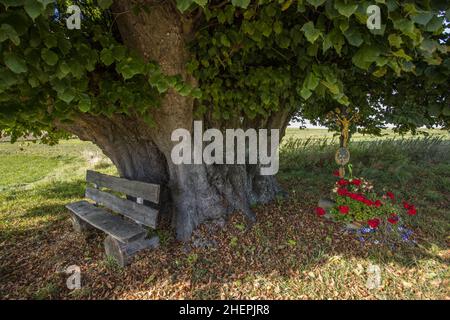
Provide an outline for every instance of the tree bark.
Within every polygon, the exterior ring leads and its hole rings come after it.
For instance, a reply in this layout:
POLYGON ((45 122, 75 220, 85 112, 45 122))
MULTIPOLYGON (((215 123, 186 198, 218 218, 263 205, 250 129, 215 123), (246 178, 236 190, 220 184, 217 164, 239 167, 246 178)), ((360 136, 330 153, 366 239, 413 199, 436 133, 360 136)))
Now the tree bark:
MULTIPOLYGON (((258 165, 175 165, 171 160, 171 151, 176 142, 171 141, 172 130, 183 128, 192 132, 194 102, 192 98, 182 96, 170 89, 162 98, 161 106, 152 114, 157 124, 155 128, 151 128, 137 116, 129 116, 117 114, 110 118, 81 114, 70 124, 57 124, 62 128, 77 135, 80 139, 95 142, 112 161, 121 176, 130 179, 160 184, 162 188, 161 197, 161 213, 170 217, 179 240, 189 240, 193 230, 200 224, 207 221, 226 219, 234 211, 240 211, 247 217, 249 222, 254 222, 256 218, 251 209, 253 204, 270 202, 281 191, 274 176, 260 176, 258 165)), ((185 20, 170 2, 153 2, 149 12, 142 12, 138 15, 131 13, 132 2, 124 0, 114 1, 113 9, 122 39, 127 46, 135 50, 145 59, 158 62, 163 72, 168 75, 181 75, 186 82, 196 85, 196 80, 189 76, 185 68, 189 55, 186 46, 186 40, 190 35, 190 22, 185 20)), ((290 114, 286 111, 264 119, 258 119, 241 125, 256 128, 281 128, 283 133, 288 123, 290 114)))

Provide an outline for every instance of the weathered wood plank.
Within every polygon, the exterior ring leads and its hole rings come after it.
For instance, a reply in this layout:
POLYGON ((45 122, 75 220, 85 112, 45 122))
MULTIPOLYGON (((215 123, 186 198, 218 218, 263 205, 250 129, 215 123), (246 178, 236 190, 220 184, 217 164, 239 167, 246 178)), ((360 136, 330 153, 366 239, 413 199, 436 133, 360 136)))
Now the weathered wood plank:
POLYGON ((100 187, 105 187, 125 194, 131 196, 138 198, 142 198, 157 204, 159 203, 160 187, 159 185, 137 181, 129 180, 128 179, 111 176, 99 173, 94 171, 89 170, 87 171, 86 180, 89 182, 95 184, 100 187))
POLYGON ((142 238, 128 243, 121 243, 116 240, 110 236, 106 236, 104 243, 105 251, 106 255, 115 259, 120 266, 123 267, 130 263, 135 255, 142 250, 149 249, 154 249, 159 247, 159 236, 154 236, 153 238, 149 239, 142 238))
POLYGON ((85 221, 94 227, 102 231, 123 243, 127 243, 140 238, 146 234, 146 230, 131 221, 124 220, 118 216, 112 215, 103 209, 96 207, 92 204, 86 201, 80 201, 78 202, 69 204, 65 207, 67 208, 81 219, 85 221))
POLYGON ((150 207, 146 206, 127 200, 122 199, 108 193, 100 191, 100 190, 87 187, 86 190, 86 198, 92 199, 97 203, 104 206, 113 211, 121 214, 135 221, 144 225, 152 228, 156 228, 157 217, 158 215, 158 211, 150 207))

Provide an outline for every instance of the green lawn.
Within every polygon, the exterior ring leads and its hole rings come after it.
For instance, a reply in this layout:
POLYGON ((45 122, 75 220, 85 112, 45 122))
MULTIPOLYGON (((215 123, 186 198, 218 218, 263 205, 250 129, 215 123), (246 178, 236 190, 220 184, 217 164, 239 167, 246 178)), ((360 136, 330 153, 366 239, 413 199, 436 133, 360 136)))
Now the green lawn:
POLYGON ((449 299, 448 242, 450 215, 450 149, 448 133, 437 131, 441 139, 409 140, 375 139, 371 137, 355 137, 350 147, 355 174, 371 179, 374 183, 395 191, 398 195, 413 200, 420 212, 412 223, 417 246, 401 246, 395 250, 373 245, 363 246, 351 235, 343 233, 340 226, 316 217, 313 210, 320 196, 328 193, 335 178, 330 174, 335 168, 333 157, 336 146, 322 138, 331 134, 320 130, 289 129, 287 135, 298 139, 285 142, 280 152, 280 170, 278 177, 289 196, 269 205, 256 207, 258 222, 252 229, 245 231, 242 215, 234 215, 225 228, 212 233, 204 226, 198 234, 215 242, 213 248, 191 248, 175 241, 171 230, 158 230, 162 243, 161 249, 143 254, 139 260, 122 271, 104 257, 101 234, 88 243, 72 231, 64 204, 83 198, 85 169, 89 169, 115 174, 115 169, 93 144, 76 140, 65 141, 54 147, 30 143, 0 143, 0 298, 120 298, 129 299, 150 298, 246 298, 303 299, 328 298, 449 299), (82 290, 69 291, 65 286, 65 275, 59 271, 72 264, 80 265, 82 272, 82 290), (376 289, 367 289, 367 267, 375 264, 381 268, 382 286, 376 289))

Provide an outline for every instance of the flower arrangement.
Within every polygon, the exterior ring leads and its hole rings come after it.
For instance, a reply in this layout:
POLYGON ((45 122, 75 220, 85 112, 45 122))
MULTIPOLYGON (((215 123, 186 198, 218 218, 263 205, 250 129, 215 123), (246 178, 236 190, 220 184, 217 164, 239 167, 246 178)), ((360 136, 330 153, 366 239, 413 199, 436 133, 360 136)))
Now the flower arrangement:
POLYGON ((386 242, 391 242, 392 238, 387 236, 395 234, 396 238, 407 242, 413 232, 404 227, 403 222, 409 217, 417 215, 417 208, 412 204, 405 201, 399 201, 394 193, 390 191, 379 194, 375 191, 372 183, 363 178, 356 178, 352 176, 351 164, 349 167, 349 177, 339 178, 339 172, 334 173, 339 179, 336 182, 332 191, 335 199, 332 206, 326 208, 318 207, 314 210, 318 216, 326 216, 337 222, 342 222, 347 224, 353 226, 352 230, 356 232, 360 237, 360 241, 366 241, 368 235, 372 235, 377 231, 386 242))

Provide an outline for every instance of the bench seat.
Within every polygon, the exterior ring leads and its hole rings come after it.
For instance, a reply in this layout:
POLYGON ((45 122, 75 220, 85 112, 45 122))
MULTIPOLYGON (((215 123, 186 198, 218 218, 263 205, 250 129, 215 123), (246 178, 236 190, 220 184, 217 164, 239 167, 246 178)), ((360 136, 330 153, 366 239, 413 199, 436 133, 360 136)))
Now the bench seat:
POLYGON ((96 228, 102 231, 122 243, 128 243, 141 238, 147 233, 146 230, 141 227, 137 224, 130 221, 126 220, 119 216, 113 214, 86 201, 81 201, 69 204, 65 207, 68 209, 79 218, 96 228))

